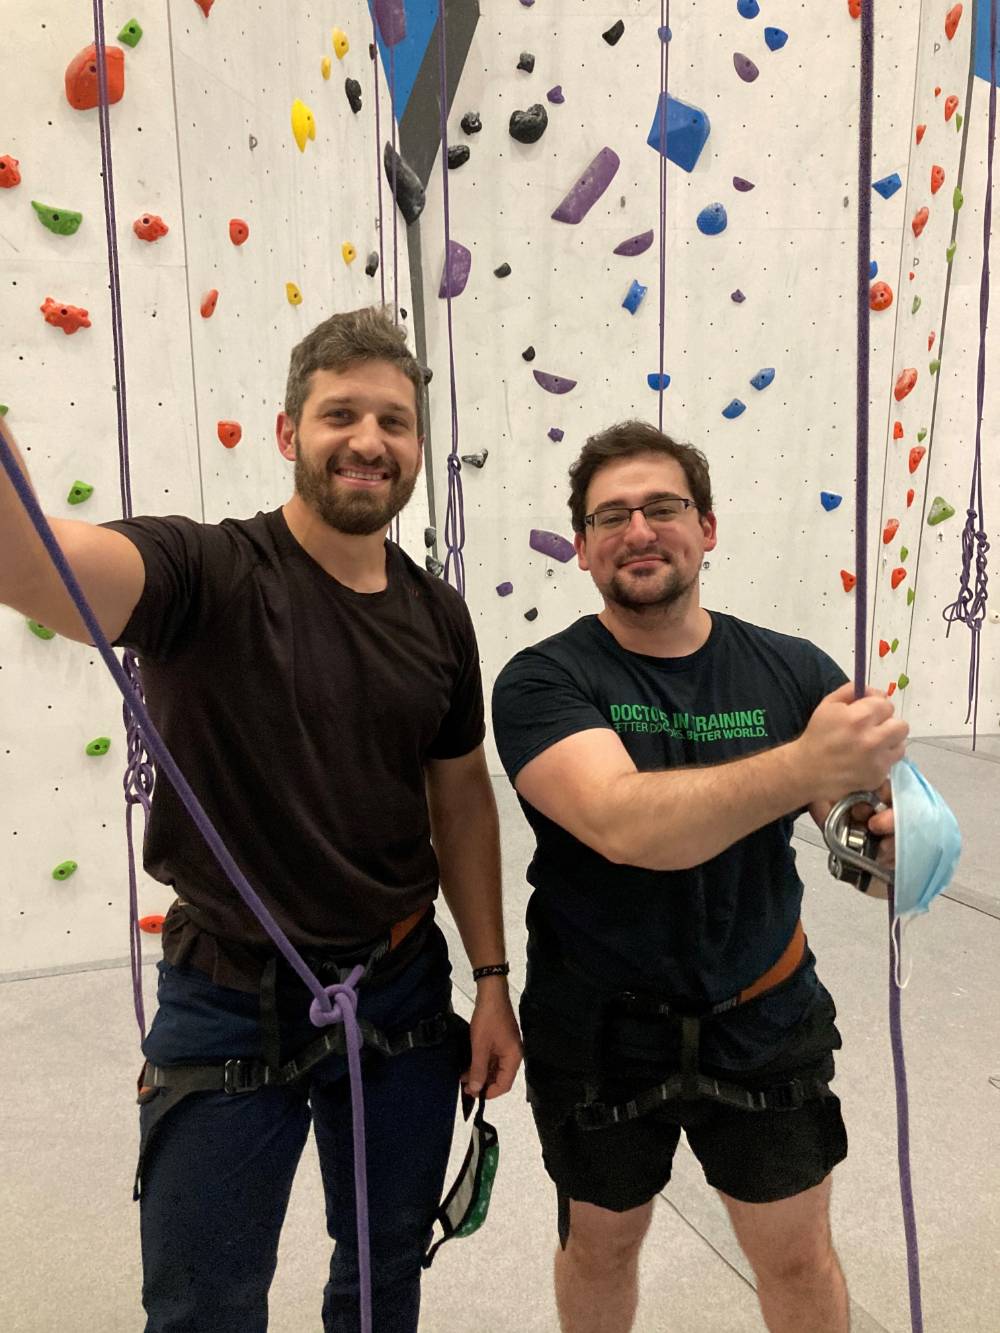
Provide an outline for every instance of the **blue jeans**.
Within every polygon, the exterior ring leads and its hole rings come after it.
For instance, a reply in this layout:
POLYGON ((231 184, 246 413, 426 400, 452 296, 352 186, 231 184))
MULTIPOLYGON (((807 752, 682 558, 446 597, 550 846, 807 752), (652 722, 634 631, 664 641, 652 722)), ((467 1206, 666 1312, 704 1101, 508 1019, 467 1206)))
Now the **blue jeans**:
MULTIPOLYGON (((328 1235, 336 1242, 322 1304, 323 1333, 356 1333, 360 1326, 351 1107, 345 1056, 329 1055, 310 1072, 308 1096, 284 1086, 248 1093, 192 1092, 166 1113, 150 1138, 142 1170, 141 1227, 146 1333, 263 1333, 268 1323, 268 1296, 292 1181, 312 1123, 325 1193, 328 1235)), ((415 1333, 419 1316, 421 1260, 441 1197, 454 1124, 462 1052, 455 1041, 386 1058, 367 1050, 363 1056, 374 1333, 415 1333)), ((154 1065, 205 1063, 260 1056, 259 997, 215 985, 206 974, 159 963, 158 1010, 142 1051, 154 1065)), ((445 939, 434 925, 426 945, 399 976, 382 985, 362 985, 357 1015, 392 1033, 446 1009, 452 992, 445 939)), ((308 1020, 309 992, 296 979, 279 1004, 283 1060, 319 1035, 308 1020)))

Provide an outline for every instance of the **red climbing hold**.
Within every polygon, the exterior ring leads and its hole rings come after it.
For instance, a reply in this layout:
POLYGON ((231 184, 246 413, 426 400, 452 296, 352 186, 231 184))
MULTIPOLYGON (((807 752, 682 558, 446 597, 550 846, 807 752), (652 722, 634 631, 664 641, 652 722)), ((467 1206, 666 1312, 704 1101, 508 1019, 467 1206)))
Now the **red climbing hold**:
POLYGON ((897 567, 892 571, 891 580, 891 585, 893 590, 897 589, 901 582, 905 580, 906 576, 906 570, 902 567, 897 567))
POLYGON ((927 128, 925 124, 917 124, 915 133, 916 141, 918 145, 921 143, 927 128))
POLYGON ((249 233, 249 228, 247 223, 241 219, 234 218, 230 220, 229 227, 229 233, 232 243, 237 246, 242 245, 248 239, 249 233))
POLYGON ((945 32, 946 36, 949 41, 953 39, 963 12, 963 5, 957 2, 948 12, 945 18, 945 32))
POLYGON ((904 432, 902 422, 898 420, 894 422, 893 429, 893 439, 896 440, 903 438, 904 432))
POLYGON ((894 396, 897 402, 900 401, 910 393, 917 382, 918 374, 917 370, 913 368, 907 368, 902 371, 897 379, 894 389, 894 396))
POLYGON ((857 581, 855 575, 844 570, 840 570, 840 575, 845 592, 849 592, 853 590, 857 581))
MULTIPOLYGON (((93 43, 75 56, 65 70, 65 88, 67 99, 74 109, 85 110, 97 107, 99 103, 99 94, 96 47, 93 43)), ((108 46, 104 49, 108 104, 114 104, 121 100, 124 93, 125 73, 124 52, 120 47, 108 46)))
POLYGON ((880 658, 884 658, 890 651, 890 644, 884 640, 879 641, 878 649, 880 658))
POLYGON ((897 686, 895 681, 891 681, 888 685, 886 691, 887 697, 891 697, 895 693, 897 686))
POLYGON ((861 0, 847 0, 848 11, 851 18, 854 19, 859 19, 861 14, 861 0))
POLYGON ((885 281, 878 281, 871 286, 869 297, 870 308, 874 311, 881 311, 889 308, 893 301, 893 293, 891 288, 885 281))
POLYGON ((152 914, 143 917, 139 919, 138 924, 141 931, 150 934, 161 934, 165 919, 164 915, 152 914))
POLYGON ((207 293, 203 300, 200 308, 200 312, 203 318, 208 319, 214 314, 219 296, 218 289, 213 289, 207 293))
POLYGON ((906 497, 907 508, 910 508, 912 506, 915 496, 915 492, 913 488, 909 488, 907 492, 907 499, 906 497))
POLYGON ((910 450, 909 459, 909 471, 912 475, 917 470, 926 453, 926 448, 923 446, 915 446, 910 450))
POLYGON ((884 544, 889 544, 896 534, 899 528, 899 520, 891 517, 887 522, 883 530, 882 539, 884 544))
POLYGON ((217 428, 219 440, 226 448, 234 448, 240 441, 242 437, 242 430, 239 423, 231 421, 219 421, 217 428))
POLYGON ((931 170, 931 190, 932 194, 936 194, 944 182, 945 178, 945 171, 940 165, 934 164, 931 170))
POLYGON ((915 237, 919 237, 924 229, 929 218, 929 210, 925 205, 915 214, 912 220, 911 225, 912 230, 915 237))
POLYGON ((942 90, 940 86, 936 86, 934 90, 934 94, 935 98, 939 96, 942 90))
POLYGON ((205 17, 208 18, 211 9, 214 3, 214 0, 195 0, 195 2, 202 11, 205 17))
POLYGON ((133 223, 133 229, 135 233, 141 240, 152 243, 165 236, 170 229, 159 215, 145 214, 133 223))
POLYGON ((945 107, 944 116, 946 121, 950 121, 958 107, 959 103, 959 97, 953 94, 948 96, 945 102, 945 107))
POLYGON ((934 343, 936 339, 936 332, 932 331, 928 336, 928 351, 932 350, 934 343))
POLYGON ((82 328, 87 328, 91 326, 87 310, 70 305, 57 303, 53 298, 47 297, 40 309, 44 316, 46 322, 62 329, 65 334, 70 335, 82 328))
POLYGON ((9 155, 0 156, 0 188, 12 188, 21 183, 21 177, 18 169, 20 161, 9 155))

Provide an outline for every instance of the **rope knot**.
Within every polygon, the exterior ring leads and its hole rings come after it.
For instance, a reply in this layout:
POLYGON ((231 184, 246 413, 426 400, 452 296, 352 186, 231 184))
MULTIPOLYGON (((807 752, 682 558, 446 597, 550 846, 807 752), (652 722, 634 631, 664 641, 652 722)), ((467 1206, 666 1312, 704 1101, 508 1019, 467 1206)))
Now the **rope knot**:
POLYGON ((448 455, 447 462, 447 466, 449 471, 454 474, 458 474, 461 470, 462 465, 460 457, 453 453, 448 455))

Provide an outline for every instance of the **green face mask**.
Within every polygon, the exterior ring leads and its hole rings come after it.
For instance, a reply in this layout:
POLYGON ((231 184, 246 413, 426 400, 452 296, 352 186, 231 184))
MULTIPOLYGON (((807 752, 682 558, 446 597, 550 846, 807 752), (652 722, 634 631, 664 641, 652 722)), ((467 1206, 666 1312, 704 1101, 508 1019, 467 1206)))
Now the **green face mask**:
MULTIPOLYGON (((439 1247, 451 1238, 468 1236, 479 1230, 486 1218, 499 1159, 498 1131, 484 1119, 485 1097, 484 1093, 480 1098, 473 1122, 470 1144, 458 1176, 445 1197, 435 1217, 435 1225, 442 1233, 432 1240, 422 1262, 425 1269, 429 1268, 439 1247)), ((475 1100, 462 1091, 463 1117, 469 1119, 475 1100)))

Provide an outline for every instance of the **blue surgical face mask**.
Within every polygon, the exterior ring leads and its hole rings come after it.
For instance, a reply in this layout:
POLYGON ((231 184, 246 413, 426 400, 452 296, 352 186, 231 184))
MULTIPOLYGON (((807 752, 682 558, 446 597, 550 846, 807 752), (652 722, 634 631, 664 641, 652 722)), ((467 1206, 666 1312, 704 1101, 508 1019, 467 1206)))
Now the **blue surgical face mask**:
POLYGON ((961 852, 961 835, 956 818, 944 800, 909 760, 903 759, 895 764, 890 773, 896 824, 896 845, 894 891, 894 908, 896 917, 907 918, 927 911, 933 901, 950 883, 961 852))

